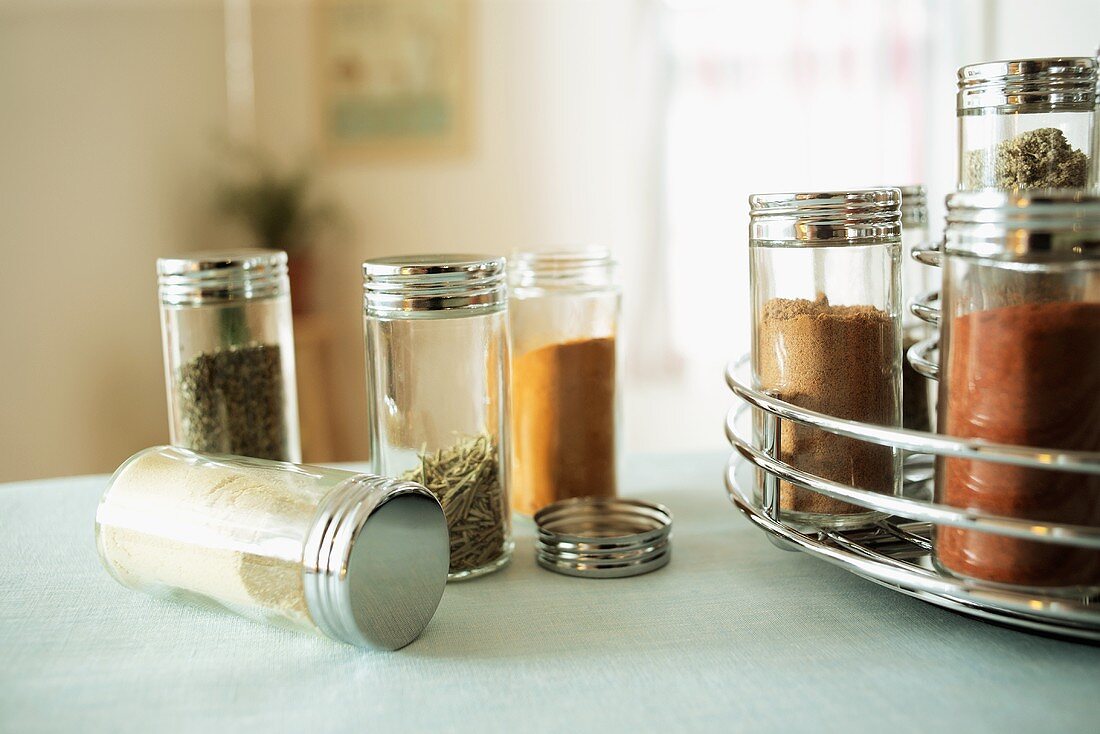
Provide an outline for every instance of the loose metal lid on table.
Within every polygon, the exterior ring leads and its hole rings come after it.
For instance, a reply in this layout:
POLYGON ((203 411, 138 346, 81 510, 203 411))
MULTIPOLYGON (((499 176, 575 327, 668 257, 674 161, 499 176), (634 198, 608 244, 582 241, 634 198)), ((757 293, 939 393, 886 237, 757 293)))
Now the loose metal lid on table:
POLYGON ((593 578, 613 578, 639 575, 665 567, 671 558, 670 536, 672 516, 669 510, 661 505, 638 500, 620 498, 582 497, 558 501, 537 512, 534 517, 538 530, 536 557, 539 565, 549 570, 568 575, 593 578))

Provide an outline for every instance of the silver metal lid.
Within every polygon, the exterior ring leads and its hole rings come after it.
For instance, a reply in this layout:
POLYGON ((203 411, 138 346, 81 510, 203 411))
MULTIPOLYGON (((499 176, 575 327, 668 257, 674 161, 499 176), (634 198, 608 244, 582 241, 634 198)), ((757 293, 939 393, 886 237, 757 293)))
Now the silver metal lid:
POLYGON ((1100 196, 1088 194, 1079 190, 1055 190, 1015 192, 984 190, 955 192, 948 196, 945 236, 945 253, 1009 261, 1100 260, 1100 196))
POLYGON ((303 584, 310 617, 326 635, 350 644, 392 650, 403 647, 417 638, 433 617, 446 586, 449 563, 449 536, 443 511, 437 499, 423 485, 360 474, 335 489, 324 500, 305 543, 303 584))
POLYGON ((367 314, 394 318, 436 318, 446 316, 462 316, 484 311, 499 310, 506 303, 505 258, 461 254, 457 255, 426 255, 375 259, 363 262, 364 292, 364 307, 367 314))
POLYGON ((957 111, 959 115, 980 114, 984 112, 1025 113, 1067 111, 1093 111, 1097 96, 1097 60, 1085 57, 1023 59, 988 62, 961 67, 958 72, 957 111))
POLYGON ((287 277, 287 255, 283 251, 254 248, 246 248, 232 251, 202 251, 190 254, 157 259, 158 282, 160 299, 163 304, 188 306, 248 299, 267 298, 289 294, 289 281, 287 277))
POLYGON ((901 234, 901 192, 896 188, 873 188, 848 191, 758 194, 750 195, 750 243, 776 246, 837 246, 895 242, 901 234))
POLYGON ((922 225, 928 221, 927 195, 925 186, 918 184, 898 187, 901 194, 901 220, 903 227, 922 225))
POLYGON ((520 289, 548 287, 558 289, 578 289, 603 288, 614 286, 618 264, 607 249, 590 248, 574 250, 559 250, 543 252, 516 252, 508 258, 508 280, 511 287, 520 289))
POLYGON ((536 544, 536 558, 539 565, 549 570, 568 575, 595 578, 613 578, 639 575, 664 567, 671 558, 670 536, 672 516, 669 510, 661 505, 638 500, 615 498, 583 497, 555 502, 536 513, 534 519, 538 529, 536 544))

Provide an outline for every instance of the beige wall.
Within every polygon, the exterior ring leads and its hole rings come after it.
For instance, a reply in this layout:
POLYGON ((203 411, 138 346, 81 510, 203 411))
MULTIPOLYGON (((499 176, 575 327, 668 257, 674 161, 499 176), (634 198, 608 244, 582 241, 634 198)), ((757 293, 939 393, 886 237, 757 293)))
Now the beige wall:
POLYGON ((199 215, 203 181, 201 165, 210 135, 219 129, 225 117, 222 12, 219 2, 101 3, 0 3, 0 345, 0 480, 108 470, 135 450, 167 439, 154 268, 156 254, 186 247, 202 237, 199 215))
MULTIPOLYGON (((360 263, 365 257, 416 252, 474 251, 504 254, 518 247, 568 243, 598 243, 621 249, 636 238, 637 221, 630 215, 635 182, 628 179, 630 128, 623 129, 632 73, 625 26, 634 4, 626 0, 592 3, 579 0, 489 0, 476 4, 473 19, 475 58, 474 140, 470 152, 457 158, 386 163, 321 159, 321 181, 348 214, 351 236, 325 244, 323 304, 335 330, 337 411, 346 445, 341 447, 344 458, 364 457, 368 451, 362 345, 360 263)), ((310 8, 302 3, 260 0, 254 4, 253 22, 258 136, 262 145, 291 154, 316 147, 310 8)))
MULTIPOLYGON (((155 256, 212 242, 205 207, 216 139, 227 127, 223 6, 212 0, 113 0, 100 2, 52 1, 0 3, 0 158, 5 163, 0 178, 0 342, 6 346, 0 364, 0 480, 107 471, 135 449, 167 440, 154 269, 155 256)), ((528 244, 596 242, 619 248, 635 239, 639 224, 627 209, 637 182, 629 178, 631 129, 622 113, 631 73, 623 23, 633 5, 629 0, 587 3, 582 0, 484 0, 474 12, 475 78, 475 137, 469 154, 455 159, 381 164, 321 161, 320 179, 349 215, 347 231, 323 244, 321 303, 335 330, 335 407, 343 436, 341 459, 366 456, 359 263, 364 257, 386 253, 469 250, 503 253, 528 244)), ((257 141, 292 158, 315 148, 311 6, 303 0, 255 0, 253 10, 257 141)))
MULTIPOLYGON (((132 451, 167 439, 153 263, 157 255, 215 242, 206 208, 216 140, 227 124, 222 0, 0 0, 0 426, 0 480, 108 471, 132 451)), ((366 456, 358 262, 367 256, 418 251, 478 250, 503 253, 518 247, 581 242, 607 244, 624 257, 639 325, 652 324, 656 313, 636 306, 650 295, 637 276, 653 233, 656 172, 644 158, 644 122, 653 116, 638 97, 654 49, 637 45, 650 3, 638 0, 479 0, 475 14, 475 138, 468 155, 455 159, 381 164, 320 159, 320 181, 348 213, 347 230, 323 243, 321 303, 334 328, 336 417, 343 436, 341 459, 366 456)), ((308 0, 253 0, 257 141, 292 159, 315 149, 311 8, 308 0)), ((1096 16, 1096 2, 1069 0, 1042 4, 1008 0, 990 5, 985 39, 957 38, 958 51, 987 46, 991 56, 1086 53, 1096 46, 1095 23, 1073 20, 1096 16)), ((661 383, 627 388, 627 438, 633 447, 678 449, 721 446, 721 432, 704 408, 724 399, 661 383)), ((662 342, 640 327, 630 336, 661 350, 662 342)), ((953 109, 943 109, 944 140, 953 140, 953 109)), ((700 380, 724 396, 719 380, 708 375, 700 380)), ((985 4, 971 0, 969 13, 981 17, 985 4)))

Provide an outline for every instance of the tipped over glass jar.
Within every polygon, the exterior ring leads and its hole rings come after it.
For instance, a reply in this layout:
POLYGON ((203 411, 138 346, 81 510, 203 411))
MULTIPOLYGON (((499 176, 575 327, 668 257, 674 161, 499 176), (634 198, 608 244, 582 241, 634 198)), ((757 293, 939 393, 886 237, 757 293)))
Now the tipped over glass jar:
POLYGON ((142 450, 125 461, 113 475, 96 513, 96 540, 100 558, 113 577, 123 585, 162 598, 187 601, 278 626, 317 633, 353 645, 397 650, 416 638, 432 618, 445 588, 448 560, 446 524, 438 501, 422 486, 371 475, 243 457, 203 454, 176 447, 162 446, 142 450))

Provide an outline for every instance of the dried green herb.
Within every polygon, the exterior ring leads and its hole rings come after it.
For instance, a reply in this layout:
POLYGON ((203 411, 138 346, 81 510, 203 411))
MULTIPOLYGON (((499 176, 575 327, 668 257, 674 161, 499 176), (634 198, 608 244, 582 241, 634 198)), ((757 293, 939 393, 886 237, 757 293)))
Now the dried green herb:
POLYGON ((1086 186, 1087 178, 1088 158, 1084 152, 1073 147, 1060 129, 1048 127, 1025 132, 998 144, 991 156, 988 150, 974 150, 966 153, 963 186, 969 189, 988 187, 1000 189, 1079 188, 1086 186))
POLYGON ((197 451, 232 454, 278 460, 290 460, 285 412, 281 349, 276 345, 248 344, 200 354, 181 366, 177 378, 183 445, 197 451))
POLYGON ((450 532, 450 574, 479 569, 498 558, 506 551, 506 504, 501 481, 497 442, 489 434, 484 435, 462 440, 450 447, 434 453, 421 453, 418 467, 402 473, 400 480, 420 482, 437 497, 442 505, 450 532))

